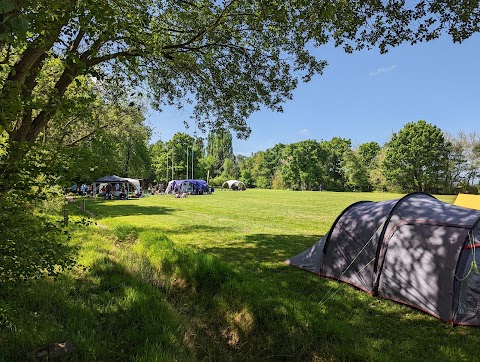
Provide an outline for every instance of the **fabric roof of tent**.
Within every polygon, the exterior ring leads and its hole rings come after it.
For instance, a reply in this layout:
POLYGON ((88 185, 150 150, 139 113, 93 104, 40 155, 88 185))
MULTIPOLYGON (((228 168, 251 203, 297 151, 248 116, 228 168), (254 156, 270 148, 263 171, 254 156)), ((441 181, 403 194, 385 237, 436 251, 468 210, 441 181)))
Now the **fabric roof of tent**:
MULTIPOLYGON (((95 183, 123 183, 127 182, 131 184, 137 191, 139 194, 140 192, 140 182, 138 179, 124 178, 120 177, 116 175, 110 175, 102 177, 96 180, 95 183)), ((94 191, 96 191, 96 187, 95 186, 94 191)))
POLYGON ((127 181, 127 179, 120 177, 116 175, 108 175, 110 176, 105 176, 101 178, 96 180, 95 182, 102 183, 119 182, 123 182, 127 181))
POLYGON ((172 192, 173 192, 175 184, 176 186, 176 180, 173 180, 169 181, 166 188, 165 193, 168 194, 172 192))
POLYGON ((400 199, 380 202, 359 202, 351 205, 340 214, 326 235, 310 248, 286 261, 286 263, 320 275, 345 282, 374 295, 393 300, 414 307, 452 324, 473 325, 480 326, 480 275, 475 272, 475 264, 480 264, 480 252, 475 253, 476 248, 480 248, 480 211, 460 207, 443 202, 430 195, 422 193, 412 193, 400 199))
POLYGON ((234 186, 240 187, 241 184, 243 188, 245 188, 245 184, 241 181, 237 180, 227 180, 229 181, 225 181, 222 185, 222 188, 226 188, 227 185, 229 189, 233 186, 236 185, 234 186))
POLYGON ((130 183, 130 184, 134 186, 138 193, 140 193, 141 188, 140 183, 141 182, 137 179, 126 178, 124 179, 130 183))

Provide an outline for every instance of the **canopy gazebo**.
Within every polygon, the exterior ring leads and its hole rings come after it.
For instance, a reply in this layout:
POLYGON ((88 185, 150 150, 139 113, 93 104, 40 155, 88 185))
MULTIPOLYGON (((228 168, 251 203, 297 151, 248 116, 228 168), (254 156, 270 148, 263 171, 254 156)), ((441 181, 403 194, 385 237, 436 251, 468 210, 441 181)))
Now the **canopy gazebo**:
POLYGON ((109 184, 112 186, 112 194, 115 196, 120 196, 122 185, 127 195, 133 193, 140 196, 141 192, 140 181, 136 179, 120 177, 116 175, 109 175, 100 178, 95 181, 92 185, 93 195, 96 195, 103 186, 109 184))
POLYGON ((231 190, 246 190, 245 182, 244 184, 242 181, 236 180, 227 180, 229 181, 225 181, 222 185, 222 190, 227 189, 227 188, 231 190))

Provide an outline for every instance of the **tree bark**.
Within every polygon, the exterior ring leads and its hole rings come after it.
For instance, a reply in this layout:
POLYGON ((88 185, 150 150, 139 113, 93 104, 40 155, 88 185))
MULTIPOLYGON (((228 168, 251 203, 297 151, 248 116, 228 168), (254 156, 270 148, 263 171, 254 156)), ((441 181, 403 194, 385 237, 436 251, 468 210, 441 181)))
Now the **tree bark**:
POLYGON ((80 74, 79 67, 75 65, 72 61, 67 61, 67 65, 58 81, 55 85, 50 101, 46 108, 44 109, 31 121, 29 129, 24 139, 14 139, 17 141, 25 141, 34 142, 39 134, 45 127, 55 112, 54 104, 56 103, 57 99, 62 97, 65 93, 68 87, 76 76, 80 74))
POLYGON ((13 131, 13 128, 19 128, 22 126, 17 123, 22 117, 24 109, 25 99, 23 98, 27 80, 31 83, 35 81, 36 76, 43 63, 47 51, 50 50, 58 38, 61 30, 67 21, 63 19, 53 25, 50 32, 44 36, 38 36, 24 51, 9 74, 1 91, 0 98, 1 103, 11 105, 6 109, 4 109, 0 116, 0 124, 4 126, 8 131, 13 131), (32 73, 37 73, 33 76, 32 77, 32 73))

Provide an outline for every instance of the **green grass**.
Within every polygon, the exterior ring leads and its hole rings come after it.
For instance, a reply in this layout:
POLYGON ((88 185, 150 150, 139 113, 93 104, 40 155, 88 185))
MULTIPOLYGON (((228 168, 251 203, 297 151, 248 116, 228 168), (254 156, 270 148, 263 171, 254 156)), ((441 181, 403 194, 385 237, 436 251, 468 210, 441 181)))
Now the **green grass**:
MULTIPOLYGON (((176 199, 170 196, 155 196, 129 201, 89 201, 86 208, 95 214, 96 226, 74 227, 72 243, 79 247, 79 267, 55 280, 41 280, 29 286, 7 292, 0 305, 3 317, 0 321, 0 360, 23 360, 26 352, 48 343, 72 340, 78 348, 69 359, 81 361, 189 361, 204 360, 223 361, 266 360, 323 361, 416 361, 425 360, 448 361, 476 361, 480 332, 478 328, 451 327, 434 318, 402 305, 372 297, 347 285, 328 280, 283 264, 284 260, 304 250, 325 234, 339 213, 354 201, 392 199, 403 195, 381 194, 249 190, 245 192, 218 192, 208 195, 176 199), (321 301, 330 291, 332 296, 321 301)), ((444 196, 443 201, 453 202, 454 196, 444 196)))

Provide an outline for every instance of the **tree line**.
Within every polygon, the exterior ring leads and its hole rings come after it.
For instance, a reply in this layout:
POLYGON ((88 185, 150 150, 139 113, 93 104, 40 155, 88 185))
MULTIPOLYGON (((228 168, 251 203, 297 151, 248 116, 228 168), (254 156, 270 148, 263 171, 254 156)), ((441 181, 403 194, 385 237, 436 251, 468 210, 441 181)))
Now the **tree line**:
POLYGON ((382 146, 375 142, 367 142, 354 147, 349 139, 335 137, 327 141, 307 140, 286 145, 278 144, 264 151, 257 152, 250 157, 235 155, 232 146, 232 135, 226 131, 210 133, 205 141, 179 132, 168 142, 159 141, 151 146, 152 172, 151 178, 155 180, 165 180, 172 168, 179 178, 187 178, 188 167, 192 171, 192 165, 187 165, 188 157, 187 149, 190 149, 190 158, 197 178, 209 178, 211 184, 218 185, 229 179, 237 179, 242 181, 249 187, 298 190, 365 191, 379 191, 406 192, 420 191, 434 193, 478 192, 480 172, 480 136, 474 132, 469 133, 461 132, 455 136, 446 134, 436 126, 422 121, 407 123, 401 130, 393 134, 388 142, 382 146))

